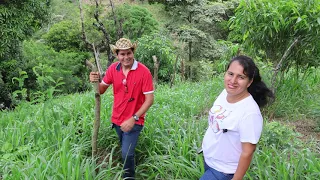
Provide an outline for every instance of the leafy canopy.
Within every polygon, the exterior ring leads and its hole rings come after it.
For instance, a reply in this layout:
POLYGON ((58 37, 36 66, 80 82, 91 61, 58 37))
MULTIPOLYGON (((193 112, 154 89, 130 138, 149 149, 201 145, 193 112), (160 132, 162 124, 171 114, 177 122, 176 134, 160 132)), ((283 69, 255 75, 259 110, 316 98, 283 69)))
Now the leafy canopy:
POLYGON ((48 8, 50 4, 50 0, 36 0, 38 1, 30 0, 14 0, 10 1, 5 1, 4 4, 0 4, 0 27, 1 31, 0 42, 0 59, 3 60, 3 58, 10 58, 15 57, 15 53, 19 50, 17 50, 21 41, 28 37, 30 37, 34 32, 40 28, 43 23, 47 20, 48 8))
POLYGON ((159 65, 159 80, 163 82, 167 82, 170 81, 170 74, 172 73, 173 69, 173 63, 176 57, 173 50, 174 49, 173 45, 171 41, 168 37, 167 35, 159 33, 155 33, 150 35, 145 35, 138 39, 139 42, 136 53, 135 52, 135 57, 149 68, 152 73, 153 73, 154 67, 152 56, 155 55, 160 64, 159 65))
POLYGON ((68 51, 79 51, 84 48, 83 47, 81 37, 80 24, 69 20, 65 20, 60 22, 53 25, 50 29, 48 33, 47 33, 43 36, 46 41, 47 46, 48 45, 57 51, 65 50, 68 51))
POLYGON ((47 21, 48 17, 47 15, 50 7, 51 0, 36 0, 38 1, 30 0, 6 0, 0 2, 0 71, 0 104, 2 105, 9 106, 11 100, 10 98, 10 94, 13 90, 18 88, 17 83, 13 84, 12 82, 12 78, 19 75, 19 68, 23 66, 23 60, 21 60, 21 42, 25 39, 29 37, 37 30, 47 21))
POLYGON ((235 41, 242 42, 247 50, 252 50, 252 53, 258 53, 261 49, 265 52, 267 57, 274 62, 278 62, 284 53, 295 39, 298 39, 298 44, 293 48, 288 57, 287 61, 285 61, 282 67, 288 67, 293 64, 300 66, 319 66, 320 48, 319 34, 320 22, 320 0, 242 0, 238 8, 234 17, 230 19, 230 27, 232 31, 229 38, 235 41))
MULTIPOLYGON (((124 33, 125 36, 132 40, 136 40, 141 37, 145 34, 150 34, 155 31, 158 30, 158 23, 147 9, 139 6, 133 5, 124 4, 116 8, 116 15, 119 20, 118 20, 122 25, 122 29, 124 33)), ((111 32, 112 31, 115 32, 116 30, 114 25, 109 24, 108 23, 107 28, 112 28, 111 32)), ((111 18, 111 15, 108 17, 111 18)), ((117 36, 112 36, 115 37, 117 36)))

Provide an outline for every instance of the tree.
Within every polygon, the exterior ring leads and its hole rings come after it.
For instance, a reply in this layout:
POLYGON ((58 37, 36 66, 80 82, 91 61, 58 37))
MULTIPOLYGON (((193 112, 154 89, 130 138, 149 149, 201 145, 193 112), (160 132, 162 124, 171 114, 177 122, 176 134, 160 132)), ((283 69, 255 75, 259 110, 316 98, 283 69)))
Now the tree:
POLYGON ((276 68, 276 73, 279 69, 283 72, 294 65, 298 69, 306 69, 311 66, 315 66, 316 67, 320 65, 320 43, 319 39, 320 31, 320 1, 318 0, 242 0, 238 8, 234 17, 230 19, 230 27, 232 31, 229 38, 235 41, 243 42, 244 48, 251 52, 253 54, 258 54, 262 51, 265 52, 267 59, 271 60, 276 68))
POLYGON ((47 20, 48 16, 48 9, 50 5, 50 0, 41 0, 37 1, 29 0, 16 0, 8 1, 10 0, 5 0, 3 4, 0 7, 0 28, 2 33, 0 37, 1 42, 5 42, 0 44, 0 56, 1 60, 13 58, 17 57, 14 53, 14 51, 18 52, 17 47, 19 47, 20 42, 28 37, 30 37, 34 32, 40 28, 43 23, 47 20))
MULTIPOLYGON (((102 4, 95 0, 95 6, 84 6, 83 16, 85 15, 82 21, 83 31, 85 31, 86 36, 87 40, 95 44, 96 50, 98 50, 99 54, 105 53, 108 58, 108 66, 112 63, 115 58, 110 49, 109 45, 114 43, 122 37, 126 37, 134 41, 146 34, 150 34, 154 31, 158 31, 158 24, 151 14, 147 9, 134 5, 129 5, 123 4, 116 7, 112 0, 109 0, 109 4, 102 4), (90 23, 87 22, 92 22, 93 26, 88 26, 90 23), (102 7, 105 5, 107 7, 102 7), (96 29, 91 29, 94 27, 96 29), (94 34, 90 32, 95 32, 94 34)), ((88 49, 92 49, 90 44, 88 49)))
POLYGON ((135 54, 135 57, 149 68, 151 72, 154 72, 154 64, 152 56, 156 56, 158 61, 159 61, 159 67, 158 76, 160 81, 165 82, 169 82, 170 80, 170 76, 173 70, 173 63, 176 58, 176 56, 174 53, 174 48, 171 39, 168 38, 168 35, 159 33, 154 33, 150 35, 145 35, 138 39, 139 44, 138 45, 137 50, 135 54))
POLYGON ((196 72, 196 68, 191 68, 198 66, 199 60, 206 60, 213 61, 219 58, 222 54, 222 52, 219 43, 215 40, 218 39, 225 38, 228 33, 227 29, 225 27, 225 23, 228 19, 230 14, 230 9, 234 9, 236 2, 211 2, 204 0, 183 0, 181 1, 172 1, 166 3, 166 6, 170 14, 171 12, 173 18, 171 23, 167 27, 175 34, 177 34, 179 40, 187 44, 185 47, 185 49, 187 56, 188 62, 186 63, 189 76, 192 79, 196 79, 194 69, 196 72))
POLYGON ((79 51, 84 50, 83 45, 81 38, 80 24, 79 23, 75 23, 69 20, 64 20, 53 25, 47 33, 43 35, 47 45, 48 45, 57 51, 65 50, 66 51, 79 51))
MULTIPOLYGON (((118 18, 119 23, 121 23, 124 35, 128 37, 129 39, 134 40, 135 40, 141 37, 145 34, 150 34, 153 32, 158 30, 158 22, 154 19, 152 15, 148 10, 140 6, 132 5, 125 4, 120 6, 116 9, 116 13, 118 18)), ((116 26, 106 26, 110 28, 114 28, 116 26)))
POLYGON ((21 42, 25 39, 29 37, 45 23, 48 17, 48 9, 49 9, 51 0, 40 0, 36 1, 32 0, 4 0, 0 6, 0 28, 1 32, 0 39, 0 79, 1 77, 0 84, 1 89, 0 100, 0 104, 4 104, 8 107, 11 101, 10 96, 10 92, 12 92, 18 88, 16 84, 11 84, 11 78, 19 76, 19 68, 25 66, 21 58, 21 42))

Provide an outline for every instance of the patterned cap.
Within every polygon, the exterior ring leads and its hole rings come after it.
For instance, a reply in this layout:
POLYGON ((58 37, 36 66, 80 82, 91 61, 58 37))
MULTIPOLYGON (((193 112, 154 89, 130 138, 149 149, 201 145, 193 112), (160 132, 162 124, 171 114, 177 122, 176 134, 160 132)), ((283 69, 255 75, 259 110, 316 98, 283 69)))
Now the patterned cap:
POLYGON ((116 52, 118 50, 125 50, 133 48, 133 52, 134 52, 137 46, 137 45, 136 41, 135 43, 130 43, 132 42, 128 39, 124 38, 120 38, 116 43, 115 45, 110 44, 110 47, 112 51, 115 54, 113 55, 117 55, 116 52))

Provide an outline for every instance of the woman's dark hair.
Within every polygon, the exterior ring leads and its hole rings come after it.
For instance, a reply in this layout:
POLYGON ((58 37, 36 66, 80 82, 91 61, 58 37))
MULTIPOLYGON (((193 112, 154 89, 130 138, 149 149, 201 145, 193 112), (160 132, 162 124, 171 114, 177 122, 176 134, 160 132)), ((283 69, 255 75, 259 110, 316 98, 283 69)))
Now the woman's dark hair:
POLYGON ((241 55, 233 58, 228 65, 227 68, 228 69, 231 63, 235 61, 239 62, 239 64, 244 68, 243 73, 248 77, 250 81, 253 80, 251 84, 247 89, 248 91, 252 96, 260 108, 266 105, 268 101, 268 97, 270 98, 274 98, 274 94, 273 93, 266 85, 261 79, 260 75, 259 70, 251 58, 247 56, 241 55))

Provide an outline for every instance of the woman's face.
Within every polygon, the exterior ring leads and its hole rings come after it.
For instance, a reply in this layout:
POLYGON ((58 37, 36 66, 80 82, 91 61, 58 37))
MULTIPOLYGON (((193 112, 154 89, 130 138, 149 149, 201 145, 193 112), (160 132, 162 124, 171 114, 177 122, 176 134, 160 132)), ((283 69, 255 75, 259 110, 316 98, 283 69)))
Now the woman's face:
POLYGON ((253 81, 248 79, 250 78, 243 73, 244 69, 242 65, 237 61, 233 61, 230 65, 224 77, 224 82, 225 88, 229 96, 239 97, 247 93, 248 93, 247 89, 250 85, 252 82, 253 81))

